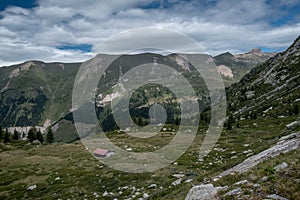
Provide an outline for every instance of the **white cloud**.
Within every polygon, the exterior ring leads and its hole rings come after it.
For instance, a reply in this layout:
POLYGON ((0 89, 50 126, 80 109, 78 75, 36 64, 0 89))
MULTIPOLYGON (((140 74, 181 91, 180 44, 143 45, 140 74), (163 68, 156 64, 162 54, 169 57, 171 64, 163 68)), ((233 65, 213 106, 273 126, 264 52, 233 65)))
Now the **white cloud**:
POLYGON ((92 53, 85 53, 78 51, 73 51, 59 50, 55 48, 42 46, 38 46, 30 44, 4 44, 2 43, 0 47, 1 57, 1 62, 2 66, 5 66, 29 60, 45 60, 45 57, 47 62, 54 62, 58 61, 65 62, 79 62, 91 58, 96 55, 92 53))
MULTIPOLYGON (((57 47, 66 44, 89 44, 95 47, 98 43, 115 34, 128 29, 144 27, 156 27, 167 28, 184 33, 196 40, 212 55, 226 51, 243 52, 255 47, 280 48, 286 48, 300 33, 300 24, 292 24, 279 27, 270 26, 271 21, 280 17, 286 13, 282 11, 280 6, 290 7, 295 5, 296 0, 287 3, 283 0, 278 4, 268 4, 264 1, 258 0, 246 0, 238 3, 234 0, 208 1, 169 1, 169 5, 162 1, 161 5, 157 8, 144 9, 150 1, 144 0, 118 0, 114 1, 74 0, 59 1, 55 0, 40 0, 37 7, 30 9, 15 7, 9 7, 4 11, 0 12, 0 52, 0 66, 9 63, 21 62, 26 60, 35 59, 46 61, 65 61, 69 62, 83 60, 90 57, 91 55, 80 51, 58 50, 57 47)), ((125 41, 129 44, 133 41, 125 41)))

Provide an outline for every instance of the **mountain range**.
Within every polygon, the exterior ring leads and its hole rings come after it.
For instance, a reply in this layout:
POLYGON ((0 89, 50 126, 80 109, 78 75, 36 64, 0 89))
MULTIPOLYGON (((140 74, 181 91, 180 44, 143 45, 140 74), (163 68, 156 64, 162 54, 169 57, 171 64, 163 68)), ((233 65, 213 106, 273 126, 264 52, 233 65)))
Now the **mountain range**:
MULTIPOLYGON (((56 141, 67 142, 74 141, 77 137, 75 129, 73 125, 73 119, 71 109, 72 90, 76 74, 82 63, 46 63, 39 61, 29 61, 21 64, 0 68, 0 124, 4 127, 24 127, 31 126, 52 127, 55 133, 56 141)), ((105 78, 99 81, 98 87, 101 92, 102 99, 98 100, 97 112, 98 118, 104 130, 111 130, 115 128, 115 124, 111 122, 112 116, 108 105, 113 86, 116 84, 120 76, 136 66, 147 63, 157 63, 172 66, 190 80, 198 96, 207 97, 208 95, 203 79, 201 77, 193 78, 198 76, 190 64, 175 54, 165 56, 157 54, 147 53, 134 55, 123 55, 113 62, 107 70, 105 78), (108 102, 102 102, 106 99, 108 102)), ((255 66, 260 64, 275 55, 274 53, 265 53, 258 49, 254 49, 247 53, 234 55, 227 52, 217 56, 211 57, 216 64, 218 72, 221 74, 225 84, 227 86, 237 82, 255 66)), ((146 114, 154 97, 146 94, 147 101, 139 99, 132 101, 133 113, 133 117, 137 117, 141 114, 143 123, 147 123, 148 114, 146 114)), ((202 98, 199 102, 203 111, 209 103, 209 98, 202 98)), ((174 105, 170 104, 165 106, 170 107, 170 114, 176 115, 177 111, 173 109, 174 105)), ((169 95, 168 91, 163 91, 158 94, 153 95, 162 95, 163 103, 165 97, 169 95)), ((168 123, 175 123, 176 119, 169 119, 168 123)), ((104 58, 110 55, 97 55, 97 57, 104 58)), ((148 86, 148 91, 156 92, 148 86)), ((138 93, 142 93, 141 89, 138 93)))

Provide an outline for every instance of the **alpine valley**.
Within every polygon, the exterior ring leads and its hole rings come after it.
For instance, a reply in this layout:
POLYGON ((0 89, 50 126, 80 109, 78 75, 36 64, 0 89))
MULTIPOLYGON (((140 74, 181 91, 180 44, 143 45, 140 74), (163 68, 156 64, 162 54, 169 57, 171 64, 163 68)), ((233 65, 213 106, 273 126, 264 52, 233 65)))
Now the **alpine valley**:
MULTIPOLYGON (((0 123, 2 127, 0 141, 0 199, 75 199, 184 199, 188 200, 215 199, 300 199, 300 162, 299 158, 300 148, 300 36, 284 52, 274 53, 263 52, 259 49, 254 49, 247 53, 235 55, 227 52, 217 56, 201 55, 163 55, 148 53, 133 55, 122 55, 109 66, 97 85, 94 105, 98 121, 108 138, 121 149, 130 152, 153 152, 168 144, 174 137, 180 123, 180 110, 175 100, 175 96, 168 88, 155 84, 146 85, 137 89, 132 95, 129 104, 130 115, 135 123, 141 126, 149 125, 149 108, 156 103, 165 107, 167 115, 166 122, 155 136, 146 139, 133 137, 120 130, 114 121, 110 104, 115 95, 114 90, 119 78, 135 67, 147 63, 167 65, 175 69, 188 80, 196 93, 200 111, 200 121, 195 138, 187 150, 178 159, 168 166, 151 173, 132 174, 112 169, 96 160, 78 138, 73 119, 72 98, 73 87, 77 72, 82 63, 46 63, 39 61, 29 61, 21 64, 0 68, 0 123), (210 97, 204 80, 194 67, 183 58, 203 56, 215 63, 215 70, 220 73, 226 87, 227 107, 225 124, 220 137, 212 150, 206 157, 199 159, 199 149, 207 133, 211 115, 210 97), (33 132, 32 126, 41 131, 40 141, 31 141, 33 132), (49 132, 54 133, 54 140, 50 142, 49 132), (42 143, 43 137, 48 141, 42 143), (23 133, 21 137, 16 133, 23 133)), ((111 55, 98 54, 94 59, 104 60, 111 55)), ((83 80, 88 77, 78 77, 83 80)), ((183 92, 186 86, 182 86, 183 92)))

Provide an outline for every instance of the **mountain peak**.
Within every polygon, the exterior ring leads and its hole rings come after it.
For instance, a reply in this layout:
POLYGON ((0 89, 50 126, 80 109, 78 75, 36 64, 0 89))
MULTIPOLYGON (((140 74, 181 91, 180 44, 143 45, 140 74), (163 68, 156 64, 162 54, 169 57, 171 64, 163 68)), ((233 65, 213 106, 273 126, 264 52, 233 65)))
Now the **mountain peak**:
POLYGON ((255 54, 256 54, 260 55, 262 52, 261 48, 255 48, 251 50, 250 53, 255 54))
POLYGON ((298 48, 300 45, 300 34, 297 39, 295 39, 293 43, 288 49, 293 48, 298 48))
POLYGON ((228 58, 233 57, 233 53, 232 55, 230 52, 227 52, 220 54, 214 57, 216 58, 225 57, 230 57, 228 58))

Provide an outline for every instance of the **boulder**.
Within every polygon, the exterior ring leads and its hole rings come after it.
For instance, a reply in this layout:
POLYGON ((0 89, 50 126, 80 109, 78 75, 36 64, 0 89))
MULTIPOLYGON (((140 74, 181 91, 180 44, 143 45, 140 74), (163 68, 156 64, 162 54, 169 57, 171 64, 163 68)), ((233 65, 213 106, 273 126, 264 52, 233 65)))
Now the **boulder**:
POLYGON ((222 187, 215 187, 211 184, 201 184, 203 185, 198 185, 191 188, 186 197, 185 200, 217 200, 217 192, 222 189, 224 188, 222 187))
POLYGON ((28 188, 26 189, 31 191, 37 188, 37 186, 36 185, 32 185, 28 187, 28 188))
POLYGON ((284 162, 280 164, 275 166, 274 168, 276 172, 277 172, 288 167, 288 164, 285 162, 284 162))
POLYGON ((31 142, 33 143, 31 144, 40 145, 41 145, 41 142, 39 140, 35 140, 31 142))

